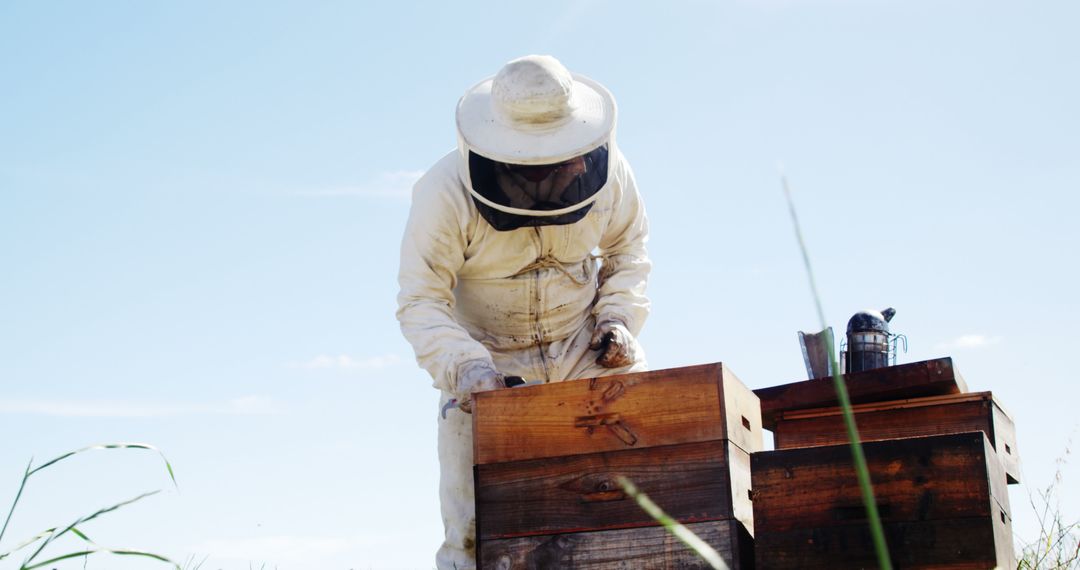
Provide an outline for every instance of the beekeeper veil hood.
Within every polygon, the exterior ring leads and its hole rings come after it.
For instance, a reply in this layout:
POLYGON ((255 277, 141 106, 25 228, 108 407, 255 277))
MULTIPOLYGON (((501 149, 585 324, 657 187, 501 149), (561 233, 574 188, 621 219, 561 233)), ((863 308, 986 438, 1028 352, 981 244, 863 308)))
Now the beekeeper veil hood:
POLYGON ((482 216, 497 230, 504 231, 526 226, 573 224, 585 216, 608 180, 610 163, 614 155, 613 141, 616 113, 615 100, 603 86, 585 77, 571 73, 553 57, 532 55, 510 61, 494 77, 486 79, 467 91, 458 104, 456 115, 460 150, 465 168, 466 184, 482 216))

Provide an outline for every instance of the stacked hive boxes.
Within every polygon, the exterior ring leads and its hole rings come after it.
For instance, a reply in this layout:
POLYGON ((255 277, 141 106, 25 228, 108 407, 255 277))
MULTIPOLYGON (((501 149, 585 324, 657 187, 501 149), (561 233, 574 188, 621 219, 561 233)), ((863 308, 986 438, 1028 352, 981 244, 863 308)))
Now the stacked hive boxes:
POLYGON ((754 521, 750 496, 750 454, 762 449, 759 399, 722 364, 697 366, 486 392, 475 395, 474 452, 479 567, 484 568, 702 568, 706 563, 673 537, 623 492, 615 479, 623 474, 664 509, 712 545, 732 569, 752 567, 754 521))
MULTIPOLYGON (((675 539, 621 490, 616 478, 626 476, 670 514, 711 544, 731 568, 874 568, 876 561, 843 423, 831 377, 750 391, 722 364, 699 366, 478 393, 473 417, 478 556, 480 568, 704 568, 706 563, 675 539), (761 452, 761 426, 774 431, 776 451, 761 452)), ((948 358, 848 374, 846 379, 893 562, 897 568, 1006 568, 1014 566, 1006 482, 1017 482, 1019 472, 1013 421, 989 392, 970 393, 948 358)))
MULTIPOLYGON (((893 564, 902 568, 1014 568, 1007 482, 1018 482, 1018 462, 1012 421, 989 392, 970 394, 948 358, 849 374, 845 378, 852 402, 893 564)), ((835 405, 835 392, 830 377, 758 390, 765 427, 774 431, 776 451, 757 453, 752 456, 753 507, 756 526, 756 560, 759 568, 872 568, 876 563, 840 410, 835 405)))

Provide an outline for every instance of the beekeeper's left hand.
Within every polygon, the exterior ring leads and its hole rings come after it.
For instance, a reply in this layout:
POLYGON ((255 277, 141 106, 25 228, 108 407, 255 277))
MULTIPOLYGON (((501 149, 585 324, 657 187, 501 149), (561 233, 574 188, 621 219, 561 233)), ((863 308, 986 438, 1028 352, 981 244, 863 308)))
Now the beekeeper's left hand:
POLYGON ((608 320, 597 324, 590 341, 589 348, 593 350, 598 350, 602 352, 596 359, 597 364, 606 368, 618 368, 632 365, 634 361, 636 343, 632 335, 624 324, 615 320, 608 320))

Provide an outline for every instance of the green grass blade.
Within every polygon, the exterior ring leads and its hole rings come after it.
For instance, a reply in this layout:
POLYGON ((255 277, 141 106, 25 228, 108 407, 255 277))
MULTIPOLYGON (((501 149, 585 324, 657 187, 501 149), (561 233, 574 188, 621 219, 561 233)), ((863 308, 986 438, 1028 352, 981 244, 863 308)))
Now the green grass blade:
POLYGON ((188 557, 183 566, 182 570, 198 570, 202 568, 202 567, 209 558, 209 554, 205 555, 202 559, 196 562, 197 556, 193 554, 188 557))
POLYGON ((46 530, 31 538, 24 541, 11 550, 7 552, 0 554, 0 561, 8 557, 12 554, 29 546, 51 534, 57 530, 56 528, 52 528, 46 530))
MULTIPOLYGON (((139 501, 143 499, 160 493, 160 489, 154 491, 146 492, 134 497, 104 508, 100 509, 89 515, 80 518, 55 534, 55 538, 61 536, 75 529, 76 526, 95 519, 103 515, 114 511, 139 501)), ((82 533, 78 533, 83 537, 82 533)))
MULTIPOLYGON (((14 512, 20 500, 29 477, 66 459, 82 453, 94 450, 117 449, 139 449, 153 451, 160 455, 175 489, 179 489, 174 470, 171 464, 160 450, 154 446, 148 444, 133 442, 119 442, 93 445, 67 452, 33 468, 33 458, 27 467, 13 503, 6 516, 4 524, 0 529, 0 545, 2 541, 14 512)), ((1 559, 19 548, 0 556, 1 559)))
MULTIPOLYGON (((169 563, 178 570, 180 566, 162 555, 131 549, 111 549, 102 547, 93 542, 78 526, 123 507, 160 492, 152 491, 98 510, 77 520, 61 530, 54 528, 42 532, 5 553, 0 554, 0 561, 16 552, 40 542, 35 550, 20 565, 20 569, 27 570, 44 567, 59 561, 88 556, 96 552, 108 552, 116 555, 145 557, 169 563), (53 541, 68 533, 74 534, 95 548, 64 554, 42 562, 34 562, 53 541)), ((28 479, 33 475, 64 460, 87 451, 110 449, 138 449, 154 451, 161 457, 174 487, 179 490, 172 465, 158 448, 148 444, 127 442, 92 445, 65 453, 35 467, 32 458, 28 464, 18 490, 0 531, 0 541, 4 537, 15 510, 25 489, 28 479)))
POLYGON ((78 529, 73 527, 69 530, 77 536, 90 544, 94 544, 94 542, 86 535, 78 529))
POLYGON ((94 450, 121 449, 138 449, 147 450, 155 452, 162 458, 170 478, 173 483, 174 487, 178 489, 178 485, 173 468, 161 450, 153 445, 135 442, 117 442, 119 443, 96 444, 65 453, 29 471, 28 476, 75 455, 94 450))
POLYGON ((34 570, 38 568, 43 568, 61 560, 69 560, 72 558, 83 558, 90 555, 100 553, 106 553, 121 556, 139 556, 156 560, 162 561, 176 569, 181 570, 179 565, 175 562, 161 555, 129 549, 96 548, 91 551, 82 551, 65 554, 41 561, 29 566, 23 566, 18 570, 34 570))
POLYGON ((13 503, 6 517, 3 525, 0 529, 0 545, 8 527, 14 511, 18 503, 25 488, 26 483, 29 477, 32 473, 31 469, 33 462, 33 457, 28 464, 13 503))
POLYGON ((646 495, 638 490, 636 486, 627 477, 619 476, 617 482, 627 494, 635 500, 642 509, 688 547, 695 552, 715 570, 728 570, 728 566, 723 561, 718 552, 689 529, 668 515, 646 495))
MULTIPOLYGON (((855 469, 864 505, 879 566, 883 570, 891 570, 892 566, 879 513, 877 507, 867 465, 851 407, 850 399, 836 359, 832 339, 826 334, 826 341, 832 367, 834 385, 842 410, 842 414, 849 441, 855 469)), ((827 323, 814 277, 812 267, 802 233, 787 179, 785 175, 782 179, 783 188, 807 273, 811 290, 822 329, 827 328, 827 323)))
POLYGON ((155 491, 144 493, 108 507, 103 508, 87 516, 81 517, 60 531, 51 533, 33 553, 24 562, 25 565, 34 560, 53 540, 66 534, 79 525, 95 519, 100 516, 136 502, 160 492, 156 490, 155 491))
POLYGON ((23 566, 25 566, 30 563, 41 554, 46 547, 56 538, 57 534, 55 530, 48 532, 44 540, 33 553, 24 559, 23 566))
POLYGON ((121 556, 135 556, 148 558, 167 563, 178 569, 181 567, 175 562, 165 556, 149 552, 130 549, 105 549, 105 551, 111 554, 121 556))
POLYGON ((30 565, 27 562, 20 566, 20 570, 32 570, 50 565, 56 562, 74 558, 85 557, 96 552, 95 550, 82 551, 74 552, 55 557, 47 560, 30 565))
POLYGON ((102 552, 120 556, 135 556, 144 557, 168 563, 178 570, 182 570, 179 564, 164 556, 154 553, 132 549, 114 549, 102 546, 96 543, 92 540, 84 533, 75 527, 70 527, 71 532, 91 545, 93 549, 70 553, 28 566, 24 564, 23 569, 28 570, 45 566, 57 561, 79 557, 85 557, 95 553, 102 552))

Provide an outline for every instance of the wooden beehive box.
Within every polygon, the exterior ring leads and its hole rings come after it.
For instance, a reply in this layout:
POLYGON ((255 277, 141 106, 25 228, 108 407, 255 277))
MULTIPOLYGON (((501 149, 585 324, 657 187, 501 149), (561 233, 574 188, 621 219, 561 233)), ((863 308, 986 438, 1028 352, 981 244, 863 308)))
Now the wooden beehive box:
MULTIPOLYGON (((902 399, 962 393, 967 391, 966 384, 954 366, 950 357, 874 369, 843 375, 852 404, 880 402, 902 399)), ((838 405, 834 382, 831 376, 754 390, 760 399, 763 424, 766 429, 774 430, 777 415, 781 412, 838 405)))
POLYGON ((672 568, 696 567, 704 562, 674 539, 621 490, 615 479, 623 474, 678 521, 685 523, 717 549, 734 569, 752 566, 753 509, 749 499, 750 453, 762 449, 759 399, 720 363, 478 393, 474 397, 474 454, 479 566, 484 568, 613 567, 672 568))
MULTIPOLYGON (((1015 568, 1012 546, 1011 518, 1002 463, 983 431, 958 434, 867 442, 864 448, 891 557, 897 568, 1015 568)), ((756 555, 758 568, 876 568, 876 560, 848 445, 767 451, 752 455, 753 499, 756 533, 756 555)))
MULTIPOLYGON (((980 431, 984 432, 1002 460, 1009 483, 1018 483, 1020 475, 1019 460, 1013 420, 993 396, 991 392, 978 392, 855 405, 853 409, 861 441, 868 441, 980 431)), ((774 441, 776 449, 844 444, 848 441, 840 407, 780 412, 775 418, 774 441)))

